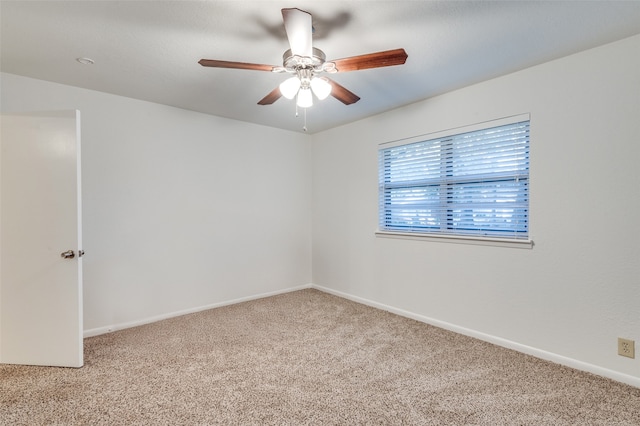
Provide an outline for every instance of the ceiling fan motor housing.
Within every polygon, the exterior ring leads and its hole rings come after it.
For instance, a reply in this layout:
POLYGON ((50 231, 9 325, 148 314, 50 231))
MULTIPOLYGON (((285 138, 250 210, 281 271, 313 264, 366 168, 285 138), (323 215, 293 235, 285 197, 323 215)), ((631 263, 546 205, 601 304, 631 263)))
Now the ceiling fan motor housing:
MULTIPOLYGON (((307 69, 312 70, 312 73, 328 72, 331 73, 336 72, 335 64, 331 62, 326 62, 326 56, 324 52, 317 48, 313 47, 312 50, 313 53, 311 57, 306 57, 298 55, 293 55, 291 49, 284 52, 283 57, 283 71, 294 74, 299 74, 299 70, 307 69)), ((275 71, 281 71, 273 69, 275 71)))

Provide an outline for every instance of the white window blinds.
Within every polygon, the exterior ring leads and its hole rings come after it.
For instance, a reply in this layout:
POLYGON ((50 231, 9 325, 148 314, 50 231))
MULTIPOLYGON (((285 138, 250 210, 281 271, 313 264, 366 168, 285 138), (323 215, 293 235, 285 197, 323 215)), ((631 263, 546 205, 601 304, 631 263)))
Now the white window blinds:
POLYGON ((445 136, 379 149, 379 226, 381 231, 389 231, 482 236, 515 239, 527 239, 529 214, 529 120, 524 120, 445 136))

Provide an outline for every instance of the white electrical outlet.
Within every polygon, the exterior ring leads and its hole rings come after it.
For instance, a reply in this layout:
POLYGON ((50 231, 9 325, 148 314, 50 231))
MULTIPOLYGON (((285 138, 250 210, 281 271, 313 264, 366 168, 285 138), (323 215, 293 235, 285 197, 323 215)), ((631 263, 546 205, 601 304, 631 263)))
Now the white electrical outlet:
POLYGON ((631 358, 635 358, 635 342, 632 340, 622 338, 618 338, 618 355, 627 357, 631 358))

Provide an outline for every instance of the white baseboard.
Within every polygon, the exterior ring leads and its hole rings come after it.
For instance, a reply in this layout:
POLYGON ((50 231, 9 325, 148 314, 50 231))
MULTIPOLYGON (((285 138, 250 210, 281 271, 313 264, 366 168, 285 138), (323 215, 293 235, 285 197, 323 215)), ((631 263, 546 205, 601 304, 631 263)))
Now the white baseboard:
POLYGON ((557 354, 539 349, 463 327, 400 309, 390 306, 314 284, 312 288, 369 306, 386 311, 454 332, 481 340, 536 357, 542 359, 607 378, 636 387, 640 388, 640 378, 570 358, 557 354))
POLYGON ((85 330, 83 333, 84 338, 91 337, 116 331, 134 327, 151 323, 188 314, 249 301, 277 295, 309 288, 312 288, 311 284, 304 285, 260 294, 226 301, 173 312, 145 318, 129 322, 121 323, 85 330))

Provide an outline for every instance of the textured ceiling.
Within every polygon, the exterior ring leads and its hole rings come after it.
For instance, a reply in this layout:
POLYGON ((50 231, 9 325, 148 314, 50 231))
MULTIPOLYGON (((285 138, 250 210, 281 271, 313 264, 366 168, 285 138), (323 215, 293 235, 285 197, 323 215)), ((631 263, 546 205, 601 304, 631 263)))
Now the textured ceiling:
POLYGON ((0 2, 1 33, 0 70, 6 72, 91 89, 289 130, 302 131, 302 117, 295 118, 295 102, 283 98, 268 107, 256 103, 285 79, 286 75, 265 72, 201 67, 198 62, 201 58, 281 65, 283 52, 288 48, 280 8, 297 7, 313 14, 314 46, 323 50, 329 60, 403 47, 409 55, 405 65, 335 74, 332 78, 362 98, 358 103, 347 106, 332 98, 316 103, 307 113, 309 132, 317 132, 573 53, 640 33, 640 1, 297 1, 4 1, 0 2), (79 57, 89 57, 96 62, 92 65, 81 65, 75 59, 79 57))

